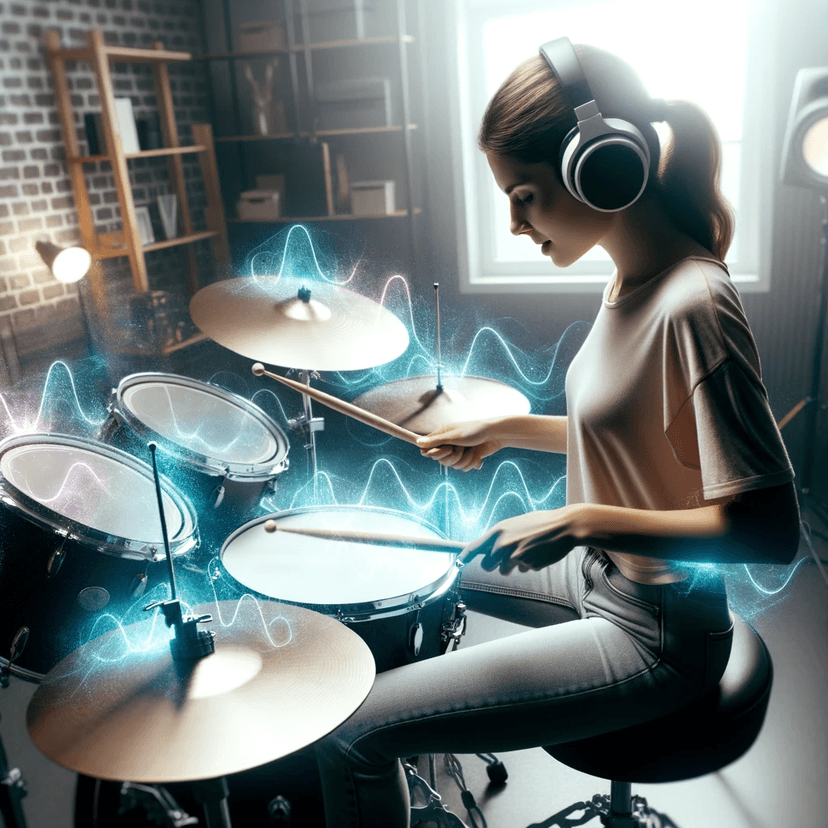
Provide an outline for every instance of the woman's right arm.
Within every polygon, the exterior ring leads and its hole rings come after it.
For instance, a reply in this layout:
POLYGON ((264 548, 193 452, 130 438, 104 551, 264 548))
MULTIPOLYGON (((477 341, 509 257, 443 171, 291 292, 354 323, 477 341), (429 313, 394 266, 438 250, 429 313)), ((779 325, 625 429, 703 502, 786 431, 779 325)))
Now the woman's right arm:
POLYGON ((567 416, 523 415, 463 422, 442 427, 425 436, 418 439, 417 443, 423 455, 436 460, 444 465, 464 471, 480 468, 484 458, 505 447, 560 453, 566 453, 567 437, 567 416))

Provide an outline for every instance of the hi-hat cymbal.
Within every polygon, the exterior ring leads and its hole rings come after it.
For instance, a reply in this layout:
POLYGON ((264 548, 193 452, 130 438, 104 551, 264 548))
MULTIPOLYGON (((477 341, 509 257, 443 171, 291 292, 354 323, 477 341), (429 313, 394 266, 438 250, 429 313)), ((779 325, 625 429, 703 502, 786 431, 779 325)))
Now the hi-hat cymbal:
POLYGON ((207 336, 232 351, 262 362, 289 368, 336 371, 363 369, 383 364, 401 355, 409 344, 408 330, 393 313, 367 297, 328 283, 270 276, 229 279, 211 284, 197 292, 190 302, 190 313, 194 322, 207 336))
POLYGON ((437 375, 425 375, 392 381, 365 392, 352 402, 358 406, 419 434, 427 434, 442 426, 458 422, 492 417, 527 414, 531 407, 529 400, 520 392, 496 380, 474 376, 443 376, 441 380, 442 390, 437 390, 437 375))
POLYGON ((33 695, 26 715, 31 740, 48 758, 71 770, 101 779, 162 783, 212 778, 233 774, 284 757, 324 736, 348 717, 364 701, 374 681, 375 667, 371 651, 358 635, 334 619, 300 607, 269 601, 255 602, 249 595, 240 602, 224 601, 195 608, 194 615, 212 614, 214 620, 206 625, 216 631, 216 651, 180 670, 171 657, 168 642, 173 633, 157 618, 107 633, 73 652, 52 669, 33 695))

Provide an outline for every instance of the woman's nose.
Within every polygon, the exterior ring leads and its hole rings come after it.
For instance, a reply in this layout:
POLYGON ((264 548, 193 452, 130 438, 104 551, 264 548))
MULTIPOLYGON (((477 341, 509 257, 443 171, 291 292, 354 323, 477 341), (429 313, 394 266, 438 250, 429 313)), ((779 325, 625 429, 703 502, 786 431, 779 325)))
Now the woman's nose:
POLYGON ((514 235, 520 235, 531 231, 531 227, 520 214, 513 205, 510 209, 510 232, 514 235))

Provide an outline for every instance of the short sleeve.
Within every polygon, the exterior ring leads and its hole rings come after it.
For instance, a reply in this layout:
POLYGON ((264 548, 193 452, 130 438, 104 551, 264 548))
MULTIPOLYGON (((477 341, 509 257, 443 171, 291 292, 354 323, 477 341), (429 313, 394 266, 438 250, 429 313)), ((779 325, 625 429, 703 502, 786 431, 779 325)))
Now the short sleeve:
MULTIPOLYGON (((764 386, 746 373, 734 360, 728 359, 695 387, 686 414, 694 419, 697 445, 697 464, 701 471, 704 498, 708 500, 755 489, 784 484, 794 479, 794 473, 784 443, 769 406, 764 386)), ((675 436, 687 433, 680 423, 676 423, 675 436)), ((674 445, 677 456, 682 448, 674 445)))

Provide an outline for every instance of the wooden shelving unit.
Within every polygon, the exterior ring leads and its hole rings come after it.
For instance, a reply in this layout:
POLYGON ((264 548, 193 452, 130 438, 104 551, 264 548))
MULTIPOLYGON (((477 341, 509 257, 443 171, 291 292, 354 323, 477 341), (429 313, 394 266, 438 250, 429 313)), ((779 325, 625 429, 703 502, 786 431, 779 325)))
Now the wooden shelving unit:
POLYGON ((410 88, 409 67, 417 29, 407 30, 411 10, 406 0, 393 0, 387 4, 380 30, 362 37, 312 40, 310 36, 308 0, 285 0, 272 6, 273 21, 282 27, 285 41, 272 49, 237 49, 237 24, 247 18, 244 0, 215 0, 213 11, 222 8, 223 26, 204 27, 207 52, 194 58, 228 66, 220 71, 223 84, 235 106, 233 111, 225 104, 215 140, 235 168, 225 184, 228 212, 234 211, 235 187, 240 191, 256 189, 255 176, 259 163, 259 148, 277 158, 290 151, 290 142, 325 142, 345 156, 349 176, 351 169, 349 157, 363 158, 369 141, 387 141, 380 151, 386 160, 396 154, 395 168, 371 174, 363 170, 358 180, 393 179, 397 182, 397 209, 390 213, 358 214, 331 208, 334 182, 328 182, 328 212, 318 215, 300 215, 295 211, 273 220, 228 218, 229 225, 310 223, 378 221, 377 232, 387 235, 386 222, 401 222, 400 243, 407 239, 409 257, 414 267, 418 248, 419 218, 423 212, 422 177, 414 172, 425 164, 421 151, 414 148, 413 138, 418 132, 410 88), (367 62, 372 70, 358 70, 354 76, 345 71, 344 78, 357 78, 374 73, 390 79, 394 96, 394 122, 387 125, 342 124, 342 128, 320 128, 318 120, 317 84, 322 76, 331 79, 330 61, 342 61, 348 67, 353 60, 367 62), (247 119, 238 104, 244 97, 236 67, 240 61, 262 61, 268 58, 282 58, 279 71, 289 72, 290 88, 286 101, 288 130, 265 134, 244 134, 247 119))
MULTIPOLYGON (((134 289, 141 292, 150 290, 145 253, 181 245, 189 246, 187 281, 192 294, 199 288, 195 243, 210 239, 214 260, 220 267, 229 261, 227 233, 211 126, 207 123, 192 126, 193 145, 180 145, 168 70, 168 64, 192 60, 191 53, 165 50, 159 41, 150 49, 107 46, 100 28, 88 31, 86 47, 63 48, 58 31, 48 31, 45 38, 47 56, 54 79, 57 104, 66 150, 67 162, 78 212, 82 243, 94 259, 89 279, 96 309, 104 325, 111 321, 101 260, 128 257, 134 289), (153 69, 164 148, 124 153, 117 122, 111 66, 113 62, 149 64, 153 69), (167 157, 170 188, 176 195, 180 236, 142 245, 129 176, 128 160, 167 157), (106 149, 106 154, 82 155, 77 135, 66 65, 70 60, 90 63, 96 76, 106 149), (107 161, 111 166, 123 228, 121 232, 101 234, 96 230, 87 186, 85 165, 107 161), (196 230, 193 225, 186 187, 183 159, 185 155, 197 155, 204 183, 206 201, 204 230, 196 230)), ((171 348, 178 349, 201 337, 193 337, 171 348)))

